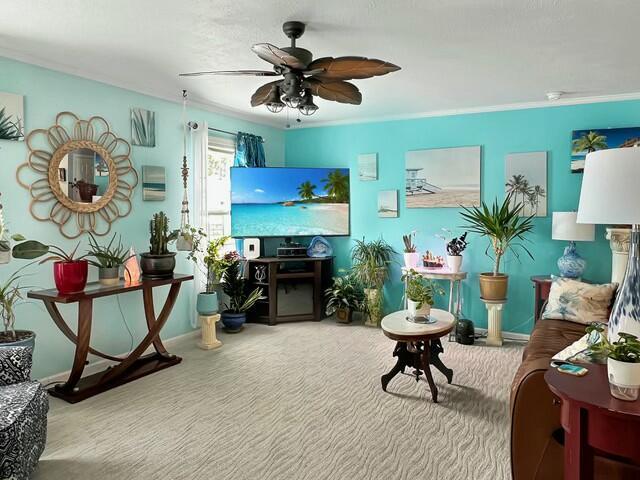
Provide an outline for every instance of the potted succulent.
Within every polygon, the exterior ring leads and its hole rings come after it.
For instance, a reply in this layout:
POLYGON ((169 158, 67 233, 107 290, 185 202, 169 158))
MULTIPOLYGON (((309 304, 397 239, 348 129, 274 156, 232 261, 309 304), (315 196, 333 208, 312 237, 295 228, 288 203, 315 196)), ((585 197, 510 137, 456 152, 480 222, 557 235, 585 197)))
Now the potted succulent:
POLYGON ((3 211, 3 207, 0 202, 0 264, 8 264, 11 258, 11 240, 18 241, 22 241, 26 239, 23 236, 18 234, 10 235, 8 227, 4 219, 3 211))
POLYGON ((463 257, 462 254, 466 248, 469 242, 466 242, 467 232, 466 232, 461 236, 455 237, 446 243, 447 256, 446 258, 448 267, 451 272, 456 273, 460 271, 461 266, 463 257))
POLYGON ((57 289, 62 294, 70 294, 82 292, 86 286, 88 273, 88 263, 84 256, 78 257, 75 256, 80 245, 80 241, 71 253, 67 253, 60 247, 53 245, 46 245, 34 240, 27 240, 14 246, 12 252, 14 258, 27 259, 36 259, 46 254, 50 254, 38 263, 43 264, 49 261, 53 262, 54 281, 57 289))
POLYGON ((220 282, 226 270, 234 260, 233 258, 222 254, 221 250, 230 237, 222 236, 209 242, 203 260, 206 269, 206 282, 205 291, 198 294, 197 303, 197 311, 202 315, 211 315, 218 312, 218 295, 215 289, 220 282))
POLYGON ((335 314, 336 318, 339 323, 351 323, 353 312, 361 310, 364 300, 364 294, 358 282, 354 279, 352 275, 348 274, 340 277, 334 277, 332 286, 325 291, 325 297, 327 301, 326 308, 326 314, 331 315, 335 314))
POLYGON ((593 324, 586 328, 588 333, 598 332, 600 336, 599 342, 592 344, 589 348, 592 355, 606 357, 607 361, 607 368, 611 395, 619 399, 627 401, 634 401, 638 399, 640 391, 640 341, 636 335, 620 332, 618 340, 611 343, 604 332, 604 324, 593 324))
POLYGON ((168 251, 168 244, 176 240, 178 235, 178 231, 169 233, 169 222, 165 214, 162 211, 153 215, 153 219, 149 222, 150 242, 150 247, 149 252, 140 254, 141 260, 140 264, 143 277, 150 279, 162 279, 172 277, 175 266, 175 259, 176 253, 168 251))
POLYGON ((90 242, 90 250, 87 254, 88 258, 93 256, 94 260, 88 260, 88 263, 98 268, 99 278, 99 282, 105 286, 113 286, 118 284, 120 280, 120 269, 131 256, 128 249, 123 246, 120 237, 115 244, 116 235, 115 233, 106 246, 99 245, 94 235, 90 233, 89 244, 90 242))
POLYGON ((434 298, 436 294, 440 295, 444 294, 444 290, 429 279, 425 279, 413 269, 402 276, 402 281, 405 282, 406 288, 405 294, 407 298, 407 307, 411 318, 422 317, 428 318, 432 307, 434 303, 434 298))
POLYGON ((19 283, 24 276, 19 273, 29 265, 26 265, 12 274, 4 283, 0 284, 0 315, 2 318, 4 329, 0 333, 0 348, 18 346, 28 346, 33 349, 35 345, 35 332, 24 330, 17 330, 14 328, 15 324, 15 308, 23 299, 23 292, 27 287, 21 286, 19 283))
POLYGON ((366 242, 364 238, 361 240, 356 240, 351 252, 353 265, 352 270, 352 274, 357 281, 364 287, 365 299, 365 305, 369 318, 365 324, 369 326, 377 326, 382 318, 383 312, 383 296, 382 289, 389 275, 389 269, 392 262, 392 256, 396 253, 393 248, 382 239, 370 242, 366 242))
POLYGON ((507 299, 508 275, 500 272, 501 260, 504 254, 510 250, 519 259, 518 251, 514 247, 521 247, 533 260, 533 257, 529 251, 520 241, 525 240, 525 235, 533 229, 532 216, 526 217, 521 217, 522 204, 512 201, 511 194, 508 194, 501 205, 496 198, 490 209, 484 201, 481 207, 463 208, 462 216, 467 222, 467 227, 470 231, 489 238, 490 244, 486 252, 489 257, 493 259, 494 264, 492 272, 480 273, 480 284, 481 298, 485 300, 499 301, 507 299), (488 253, 491 248, 493 252, 493 257, 488 253))
POLYGON ((241 259, 237 252, 230 252, 223 257, 228 264, 224 272, 221 285, 223 292, 229 297, 229 303, 225 305, 225 309, 221 313, 221 320, 226 330, 231 333, 236 333, 240 331, 246 321, 246 312, 255 305, 262 295, 263 291, 262 288, 257 288, 247 295, 246 292, 246 282, 242 270, 242 264, 241 259))
POLYGON ((403 252, 405 267, 408 269, 414 269, 418 266, 419 260, 419 254, 414 243, 415 233, 416 232, 412 232, 407 235, 403 235, 404 252, 403 252))

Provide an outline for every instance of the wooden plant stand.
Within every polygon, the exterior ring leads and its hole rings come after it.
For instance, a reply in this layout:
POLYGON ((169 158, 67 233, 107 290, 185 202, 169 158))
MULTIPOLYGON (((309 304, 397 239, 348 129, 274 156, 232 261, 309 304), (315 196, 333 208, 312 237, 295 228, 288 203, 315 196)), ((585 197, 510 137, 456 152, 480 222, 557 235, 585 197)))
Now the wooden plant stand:
POLYGON ((83 292, 72 294, 61 294, 55 289, 29 292, 27 297, 42 300, 53 321, 62 332, 75 346, 75 354, 72 368, 68 379, 64 384, 55 386, 49 389, 49 393, 70 403, 76 403, 92 396, 177 364, 183 360, 179 357, 168 353, 159 335, 170 314, 177 299, 182 282, 192 280, 194 276, 174 274, 173 278, 158 280, 143 280, 136 284, 105 287, 96 282, 89 283, 83 292), (124 357, 115 356, 104 353, 90 346, 91 333, 93 317, 93 299, 131 292, 142 289, 145 315, 148 333, 131 353, 124 357), (89 353, 117 363, 105 371, 82 377, 89 353), (69 304, 78 302, 78 332, 74 333, 62 316, 56 303, 69 304), (153 289, 156 287, 170 285, 169 294, 159 315, 154 314, 153 289), (156 351, 148 355, 142 355, 151 344, 156 351))

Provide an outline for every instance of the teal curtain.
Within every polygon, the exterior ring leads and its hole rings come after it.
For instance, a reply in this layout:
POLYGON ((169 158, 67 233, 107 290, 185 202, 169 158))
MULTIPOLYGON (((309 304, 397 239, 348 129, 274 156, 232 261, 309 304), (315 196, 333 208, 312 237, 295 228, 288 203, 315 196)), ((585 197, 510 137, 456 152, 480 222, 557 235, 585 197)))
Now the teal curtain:
POLYGON ((234 166, 247 167, 265 167, 266 165, 262 137, 242 132, 238 132, 236 139, 236 151, 235 155, 234 166))

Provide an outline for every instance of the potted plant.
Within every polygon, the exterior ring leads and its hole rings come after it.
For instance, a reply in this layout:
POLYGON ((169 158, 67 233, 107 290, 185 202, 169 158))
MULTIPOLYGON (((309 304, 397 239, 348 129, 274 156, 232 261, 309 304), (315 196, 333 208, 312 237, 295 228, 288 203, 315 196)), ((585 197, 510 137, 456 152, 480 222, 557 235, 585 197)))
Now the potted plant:
POLYGON ((225 309, 221 313, 221 320, 226 330, 231 333, 235 333, 240 331, 246 321, 246 313, 260 298, 263 292, 262 288, 257 288, 247 295, 246 292, 246 282, 242 270, 242 264, 241 259, 237 252, 230 252, 223 257, 228 264, 224 272, 221 285, 223 292, 229 297, 229 303, 225 305, 225 309))
POLYGON ((512 201, 511 195, 507 195, 502 204, 496 199, 490 209, 484 201, 481 207, 463 208, 462 216, 467 222, 467 228, 473 232, 489 238, 491 244, 487 247, 486 254, 494 260, 493 272, 480 273, 480 284, 481 298, 485 300, 500 301, 507 299, 508 276, 500 272, 501 260, 504 254, 510 250, 519 259, 518 251, 514 247, 521 247, 533 260, 533 257, 529 251, 520 241, 525 240, 525 235, 533 229, 532 216, 526 217, 520 217, 522 205, 512 201), (491 248, 493 256, 488 253, 491 248))
POLYGON ((446 246, 447 254, 447 264, 451 272, 456 273, 460 271, 461 266, 463 257, 462 254, 466 248, 469 242, 466 242, 467 232, 465 232, 462 236, 456 237, 447 242, 446 246))
POLYGON ((348 274, 340 277, 334 277, 332 286, 325 291, 325 297, 327 301, 326 310, 326 315, 331 315, 335 314, 339 323, 351 323, 353 312, 361 309, 364 301, 364 294, 358 282, 354 279, 352 275, 348 274))
POLYGON ((175 268, 175 257, 176 253, 168 251, 168 244, 176 240, 178 235, 178 231, 169 233, 169 222, 165 214, 162 211, 153 215, 153 219, 149 222, 150 242, 150 247, 149 252, 141 253, 141 260, 140 264, 143 277, 150 279, 162 279, 171 277, 175 268))
POLYGON ((88 263, 83 256, 75 258, 75 255, 80 245, 80 241, 76 246, 72 252, 68 254, 60 247, 53 245, 46 245, 34 240, 28 240, 14 246, 12 251, 14 258, 27 259, 34 259, 49 253, 49 256, 40 261, 39 264, 43 264, 49 261, 53 261, 54 280, 56 287, 61 294, 70 294, 82 292, 86 286, 88 273, 88 263))
POLYGON ((408 269, 414 269, 418 266, 419 260, 419 254, 414 243, 415 233, 416 232, 412 232, 407 235, 403 235, 404 253, 403 252, 405 267, 408 269))
POLYGON ((6 264, 10 262, 11 256, 11 240, 18 241, 22 241, 26 239, 23 236, 18 234, 10 235, 8 227, 5 221, 4 222, 3 207, 0 203, 0 264, 6 264))
POLYGON ((95 258, 92 260, 88 260, 88 263, 98 268, 99 282, 105 286, 113 286, 118 284, 120 280, 120 269, 131 256, 128 250, 122 245, 121 238, 118 238, 118 242, 114 244, 116 237, 115 233, 106 246, 99 245, 94 235, 90 233, 89 244, 90 242, 90 250, 86 256, 95 258))
POLYGON ((636 336, 631 334, 620 332, 618 340, 610 343, 604 331, 604 324, 593 324, 586 328, 588 333, 598 332, 600 336, 599 342, 593 344, 588 348, 593 355, 607 358, 607 368, 611 395, 619 399, 627 401, 634 401, 638 399, 640 388, 640 342, 636 336))
POLYGON ((210 241, 207 246, 206 252, 203 258, 203 262, 206 268, 206 280, 205 291, 198 294, 197 303, 197 311, 202 315, 211 315, 218 312, 218 296, 216 289, 226 270, 233 260, 220 252, 230 237, 224 236, 210 241))
POLYGON ((4 329, 0 334, 0 348, 6 347, 23 346, 34 348, 36 333, 31 331, 15 329, 15 309, 19 302, 23 300, 23 292, 27 287, 21 286, 19 283, 24 276, 19 273, 29 265, 26 265, 12 274, 4 283, 0 284, 0 316, 2 317, 4 329))
POLYGON ((382 239, 370 242, 366 242, 364 238, 356 241, 351 253, 353 262, 352 273, 354 277, 364 288, 366 309, 369 315, 366 325, 371 326, 377 326, 382 318, 383 310, 383 298, 382 289, 389 275, 389 268, 392 262, 392 256, 396 253, 393 248, 382 239))
POLYGON ((441 295, 445 293, 443 289, 430 280, 424 278, 413 269, 402 276, 402 281, 405 282, 406 288, 407 305, 409 314, 412 318, 421 317, 428 318, 432 307, 434 303, 434 298, 436 294, 441 295))

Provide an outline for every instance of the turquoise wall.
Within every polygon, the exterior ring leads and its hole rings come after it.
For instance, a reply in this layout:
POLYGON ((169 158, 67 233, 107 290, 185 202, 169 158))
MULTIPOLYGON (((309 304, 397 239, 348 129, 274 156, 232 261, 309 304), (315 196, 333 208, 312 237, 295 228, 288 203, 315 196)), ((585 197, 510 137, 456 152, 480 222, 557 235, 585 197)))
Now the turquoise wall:
MULTIPOLYGON (((26 131, 52 126, 57 112, 70 111, 85 119, 93 115, 102 116, 110 122, 113 132, 130 141, 130 107, 140 107, 156 111, 156 148, 132 147, 132 160, 139 173, 142 164, 166 166, 167 198, 162 202, 143 202, 140 184, 134 192, 132 213, 114 224, 113 231, 122 234, 124 243, 133 245, 137 252, 148 251, 147 221, 154 212, 164 210, 169 216, 173 226, 179 226, 182 194, 180 172, 182 152, 181 105, 96 82, 0 57, 0 91, 25 95, 25 115, 26 131)), ((72 248, 76 242, 63 239, 54 223, 35 221, 28 212, 29 194, 15 182, 15 168, 26 160, 27 150, 24 142, 0 141, 0 192, 6 218, 12 230, 28 237, 57 244, 65 248, 72 248)), ((57 330, 40 302, 31 302, 17 308, 17 328, 33 330, 38 334, 34 365, 34 375, 39 378, 70 369, 73 356, 72 344, 57 330)), ((96 348, 116 354, 130 349, 131 341, 114 298, 96 300, 92 342, 96 348)), ((267 160, 270 165, 282 165, 284 160, 284 134, 281 130, 201 110, 189 108, 188 120, 208 121, 210 126, 235 131, 240 129, 264 136, 267 160)), ((165 339, 190 331, 189 314, 193 308, 190 299, 192 285, 188 282, 182 290, 174 311, 162 334, 165 339)), ((137 344, 146 331, 140 292, 120 295, 120 305, 137 344)), ((49 289, 53 284, 51 264, 31 268, 30 284, 49 289)), ((0 265, 0 282, 25 262, 14 259, 9 265, 0 265)), ((61 311, 75 330, 76 306, 62 306, 61 311)), ((191 267, 180 253, 177 271, 191 271, 191 267)), ((156 294, 157 312, 166 295, 167 289, 161 289, 156 294)), ((98 276, 92 267, 91 280, 98 276)))
MULTIPOLYGON (((532 275, 556 273, 556 260, 562 253, 565 243, 551 240, 551 212, 577 210, 582 175, 570 173, 570 143, 572 129, 638 126, 640 122, 640 101, 627 101, 496 112, 291 130, 286 132, 286 165, 301 167, 313 166, 350 167, 352 172, 351 189, 351 238, 332 239, 336 251, 338 267, 350 266, 349 253, 353 238, 374 239, 380 235, 401 253, 402 249, 402 234, 417 230, 417 244, 422 253, 427 249, 444 254, 444 244, 433 236, 445 227, 460 233, 461 220, 458 209, 407 209, 403 198, 405 153, 410 150, 477 145, 482 145, 482 199, 488 203, 504 197, 505 169, 504 160, 507 153, 538 151, 548 151, 548 217, 535 219, 535 227, 528 246, 535 258, 531 260, 525 255, 520 263, 512 257, 507 258, 504 267, 510 276, 509 302, 505 309, 503 328, 508 331, 528 333, 532 326, 533 294, 530 279, 532 275), (377 195, 379 190, 399 189, 399 219, 377 218, 377 195), (379 181, 361 183, 357 177, 357 156, 364 153, 378 153, 379 181)), ((478 273, 491 269, 491 262, 484 254, 487 241, 473 236, 464 258, 464 269, 471 273, 463 288, 463 311, 477 326, 486 327, 486 311, 479 299, 478 273)), ((579 244, 579 250, 589 262, 585 278, 603 282, 610 279, 611 253, 604 235, 604 227, 598 226, 596 233, 597 241, 579 244)), ((396 309, 401 304, 402 288, 399 278, 399 264, 402 260, 398 256, 398 264, 393 269, 392 280, 387 288, 387 309, 396 309)))

